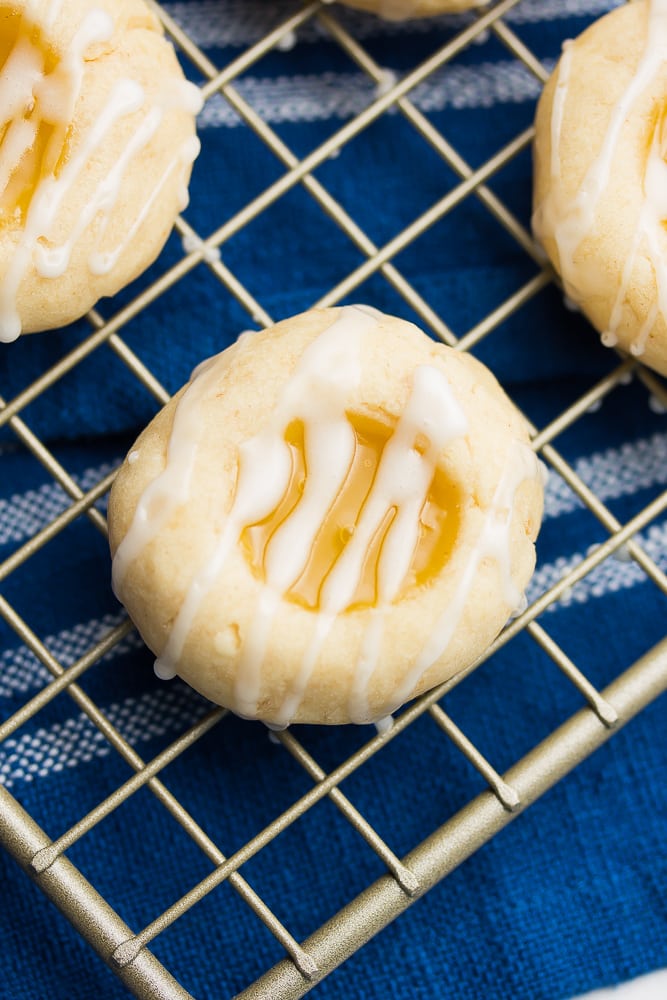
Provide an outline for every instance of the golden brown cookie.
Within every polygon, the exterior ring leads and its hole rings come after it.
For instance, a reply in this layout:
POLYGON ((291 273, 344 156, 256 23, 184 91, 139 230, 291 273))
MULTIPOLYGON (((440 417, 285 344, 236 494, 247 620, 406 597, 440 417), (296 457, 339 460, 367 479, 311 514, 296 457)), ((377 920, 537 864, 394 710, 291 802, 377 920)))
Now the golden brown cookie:
POLYGON ((166 677, 176 673, 212 700, 240 714, 282 727, 294 721, 322 723, 363 722, 384 718, 404 702, 467 667, 482 653, 517 607, 534 566, 534 542, 541 517, 542 479, 524 422, 488 370, 474 359, 433 341, 411 324, 362 306, 308 311, 262 332, 243 335, 234 346, 204 364, 140 436, 117 476, 110 498, 109 521, 115 591, 158 659, 157 672, 166 677))
POLYGON ((563 280, 566 293, 593 323, 607 346, 618 345, 661 373, 667 374, 667 94, 667 3, 663 0, 639 0, 613 10, 564 47, 563 54, 539 101, 536 120, 534 205, 533 229, 563 280))
POLYGON ((374 13, 387 20, 399 21, 434 16, 445 13, 459 12, 486 5, 490 0, 341 0, 345 5, 374 13))
POLYGON ((187 205, 187 186, 193 161, 199 149, 193 119, 202 102, 198 89, 184 78, 173 49, 163 35, 159 21, 142 0, 26 0, 0 6, 0 105, 3 125, 0 134, 0 341, 14 340, 19 334, 61 326, 85 314, 101 296, 112 295, 152 263, 164 244, 178 212, 187 205))

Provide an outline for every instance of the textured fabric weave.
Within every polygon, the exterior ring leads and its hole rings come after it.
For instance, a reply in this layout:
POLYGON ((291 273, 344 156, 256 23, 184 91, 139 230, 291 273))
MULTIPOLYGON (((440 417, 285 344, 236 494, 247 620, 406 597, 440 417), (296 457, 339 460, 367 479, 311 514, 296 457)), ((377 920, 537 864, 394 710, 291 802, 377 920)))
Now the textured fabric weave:
MULTIPOLYGON (((299 185, 222 246, 222 261, 233 272, 247 276, 247 288, 275 321, 309 307, 364 259, 299 185)), ((459 336, 535 274, 535 267, 475 198, 470 198, 396 258, 398 269, 459 336)), ((454 187, 455 177, 402 115, 387 113, 316 171, 316 177, 379 247, 454 187)), ((334 44, 311 26, 294 50, 269 54, 240 79, 236 87, 297 155, 307 155, 373 99, 375 86, 334 44)), ((473 168, 479 166, 531 123, 540 84, 492 37, 470 48, 414 90, 415 103, 473 168)), ((123 330, 123 337, 170 391, 177 389, 200 359, 222 349, 253 321, 201 264, 123 330)), ((200 117, 201 153, 194 166, 191 201, 184 217, 204 239, 282 175, 280 164, 219 96, 206 105, 200 117)), ((32 403, 28 412, 31 429, 49 439, 119 431, 144 425, 155 407, 109 348, 103 348, 32 403)), ((534 308, 508 323, 493 349, 493 369, 505 383, 603 370, 605 360, 585 333, 573 354, 555 294, 547 294, 554 308, 534 308), (532 325, 539 326, 541 351, 532 350, 532 325)), ((222 67, 293 9, 291 2, 197 2, 165 4, 216 64, 222 67)), ((398 75, 419 64, 469 20, 453 16, 398 27, 348 12, 342 18, 364 38, 376 61, 398 75)), ((2 397, 8 401, 77 346, 91 328, 85 319, 65 331, 25 337, 0 355, 2 397)), ((562 38, 581 29, 603 5, 595 0, 547 4, 542 15, 540 0, 530 0, 508 16, 508 22, 550 67, 562 38)), ((525 226, 529 225, 529 150, 495 176, 491 186, 525 226)), ((102 300, 97 309, 108 319, 183 256, 181 241, 174 235, 152 269, 113 300, 102 300)), ((375 277, 348 297, 414 319, 412 312, 386 282, 375 277)), ((585 329, 577 317, 567 316, 568 325, 585 329)))

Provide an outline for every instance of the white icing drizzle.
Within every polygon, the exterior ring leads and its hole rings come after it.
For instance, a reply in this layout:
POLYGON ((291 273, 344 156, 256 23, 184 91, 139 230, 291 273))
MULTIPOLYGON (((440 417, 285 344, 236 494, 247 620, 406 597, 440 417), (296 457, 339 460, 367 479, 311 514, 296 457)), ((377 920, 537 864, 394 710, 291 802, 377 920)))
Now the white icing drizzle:
POLYGON ((543 489, 546 489, 549 480, 550 474, 548 466, 541 459, 537 458, 538 472, 539 476, 543 489))
POLYGON ((297 43, 297 35, 295 31, 291 30, 285 33, 279 40, 276 45, 277 50, 283 52, 288 52, 292 50, 297 43))
POLYGON ((396 85, 399 78, 395 71, 388 69, 384 69, 380 79, 376 84, 375 91, 375 95, 377 98, 381 98, 391 91, 396 85))
POLYGON ((567 40, 563 43, 552 107, 552 112, 550 125, 551 131, 551 151, 550 166, 552 183, 560 185, 561 179, 560 140, 562 129, 565 103, 569 86, 572 60, 572 40, 567 40))
POLYGON ((164 681, 172 680, 176 675, 176 669, 169 664, 162 663, 157 659, 154 664, 154 671, 156 676, 161 680, 166 680, 164 681))
MULTIPOLYGON (((81 135, 57 177, 53 171, 38 179, 27 208, 23 228, 10 262, 0 284, 0 341, 11 342, 21 333, 21 320, 15 304, 19 287, 31 264, 42 278, 56 278, 65 272, 75 245, 96 219, 96 245, 102 241, 121 191, 122 182, 138 153, 149 143, 170 108, 180 108, 195 114, 201 108, 201 95, 197 87, 183 80, 170 81, 150 106, 143 88, 130 77, 117 80, 106 103, 89 128, 81 135), (117 121, 145 108, 145 115, 105 178, 101 179, 89 200, 82 207, 64 242, 53 246, 52 236, 64 199, 75 189, 88 163, 95 158, 117 121)), ((82 91, 86 53, 92 44, 108 41, 113 35, 114 21, 105 11, 94 9, 86 14, 70 45, 50 73, 45 70, 45 53, 21 31, 0 73, 0 122, 9 123, 0 151, 0 190, 5 190, 23 155, 32 149, 40 123, 59 126, 62 132, 51 138, 48 150, 55 164, 61 149, 54 147, 71 124, 75 105, 82 91)), ((156 179, 151 195, 118 246, 102 254, 94 250, 88 262, 92 274, 109 272, 134 237, 172 171, 191 164, 200 148, 193 136, 176 149, 163 174, 156 179)), ((51 4, 42 25, 48 29, 57 16, 59 3, 51 4)), ((181 204, 188 196, 180 192, 181 204)))
MULTIPOLYGON (((130 527, 115 553, 112 568, 112 583, 114 592, 118 595, 129 566, 134 560, 157 535, 178 507, 187 502, 197 451, 196 447, 200 426, 199 400, 210 390, 214 392, 219 380, 213 364, 215 357, 198 367, 183 394, 175 411, 167 449, 165 469, 145 488, 139 501, 130 527)), ((239 341, 227 351, 238 351, 243 349, 244 341, 239 341)))
MULTIPOLYGON (((328 460, 321 488, 315 475, 308 477, 301 504, 296 508, 304 532, 309 532, 310 542, 346 477, 354 444, 352 429, 345 417, 345 409, 360 378, 359 345, 363 330, 377 322, 375 318, 353 307, 341 309, 336 321, 310 345, 283 390, 267 426, 240 446, 237 484, 232 506, 211 557, 193 578, 160 658, 161 663, 177 664, 200 605, 222 568, 243 527, 261 521, 276 509, 287 489, 291 472, 291 454, 284 438, 285 429, 295 418, 308 421, 309 432, 306 436, 306 462, 328 460), (328 454, 320 449, 333 443, 333 451, 328 454)), ((262 587, 254 619, 242 651, 234 710, 243 715, 255 715, 261 670, 270 623, 279 603, 280 592, 288 587, 300 574, 309 550, 301 543, 294 553, 287 552, 287 564, 283 568, 275 557, 276 548, 270 544, 266 554, 266 585, 262 587)), ((280 531, 271 540, 280 546, 280 531)))
POLYGON ((504 473, 497 487, 491 504, 485 514, 481 532, 463 573, 452 602, 445 608, 434 630, 405 678, 396 698, 396 708, 408 700, 425 672, 446 650, 453 636, 465 608, 479 566, 483 559, 491 557, 497 563, 504 602, 511 608, 521 608, 523 595, 512 580, 511 537, 510 531, 516 491, 525 480, 540 480, 540 464, 531 448, 520 441, 514 439, 504 462, 504 473))
MULTIPOLYGON (((576 302, 585 304, 586 293, 578 288, 578 270, 585 265, 574 257, 581 244, 594 229, 599 202, 609 183, 624 124, 632 113, 634 105, 667 59, 667 0, 650 0, 645 47, 632 79, 612 111, 603 141, 597 156, 591 164, 574 198, 567 199, 563 191, 561 172, 561 139, 564 111, 572 69, 573 48, 569 42, 564 45, 552 104, 551 131, 550 187, 548 195, 534 214, 533 223, 538 239, 551 232, 557 246, 561 274, 567 295, 576 302)), ((641 356, 652 328, 660 315, 667 319, 667 279, 664 266, 664 233, 662 223, 667 217, 667 139, 664 128, 657 124, 650 148, 644 177, 643 200, 633 240, 623 267, 619 287, 606 330, 602 332, 602 343, 611 348, 618 343, 624 308, 638 255, 643 251, 650 261, 657 287, 657 300, 648 311, 642 326, 631 342, 630 351, 641 356)))
MULTIPOLYGON (((45 25, 49 27, 53 26, 56 22, 62 6, 63 0, 48 0, 46 7, 45 20, 45 25)), ((32 7, 37 4, 40 0, 35 0, 35 4, 31 3, 26 4, 26 12, 30 12, 32 17, 32 7)))
POLYGON ((207 247, 202 239, 195 233, 186 233, 182 238, 183 251, 187 254, 198 250, 202 252, 203 260, 209 263, 215 263, 221 261, 221 252, 219 246, 207 247))
POLYGON ((384 626, 383 616, 386 607, 390 602, 386 601, 376 607, 369 609, 369 620, 363 635, 359 654, 353 675, 349 698, 350 719, 354 722, 368 721, 369 713, 368 698, 367 694, 371 678, 379 662, 384 626))
POLYGON ((378 735, 383 735, 389 732, 394 727, 394 719, 392 715, 389 715, 375 721, 375 725, 378 735))
POLYGON ((24 8, 24 16, 34 23, 38 20, 47 27, 51 27, 56 21, 60 13, 64 0, 25 0, 24 8))
POLYGON ((660 415, 667 414, 667 406, 657 395, 650 395, 648 401, 649 409, 654 413, 660 415))
POLYGON ((527 596, 524 592, 521 596, 519 604, 513 610, 510 615, 510 619, 515 619, 519 617, 527 610, 528 604, 528 600, 527 596))
MULTIPOLYGON (((467 421, 443 374, 432 366, 419 366, 414 373, 413 389, 393 434, 383 450, 371 493, 367 499, 352 537, 323 585, 321 599, 323 613, 331 622, 351 601, 359 580, 366 551, 392 510, 395 514, 385 534, 378 562, 378 590, 377 607, 370 616, 354 675, 349 708, 352 721, 368 721, 367 691, 369 682, 378 662, 382 637, 382 618, 385 610, 396 598, 410 565, 419 538, 419 516, 427 497, 439 454, 448 443, 467 432, 467 421), (421 435, 428 440, 428 450, 422 455, 415 449, 416 438, 421 435)), ((296 691, 301 697, 303 692, 300 685, 296 691)))
MULTIPOLYGON (((244 529, 271 516, 286 496, 293 473, 293 458, 285 434, 295 419, 303 424, 304 465, 307 471, 300 499, 269 538, 264 553, 264 576, 249 625, 244 630, 231 709, 250 719, 257 715, 268 646, 275 615, 305 569, 322 524, 349 477, 356 449, 355 433, 347 415, 360 387, 362 337, 382 320, 382 314, 366 307, 343 307, 329 327, 309 345, 279 395, 266 424, 239 446, 237 480, 230 508, 212 546, 192 576, 155 668, 160 677, 173 677, 204 600, 220 576, 244 529)), ((467 419, 444 374, 433 365, 415 367, 408 400, 380 454, 373 480, 345 546, 334 561, 320 587, 319 606, 299 667, 271 724, 286 727, 296 715, 335 619, 352 605, 360 583, 369 546, 379 541, 375 606, 363 612, 364 629, 353 668, 348 705, 351 721, 366 722, 373 716, 368 701, 369 685, 380 660, 386 612, 399 596, 419 542, 421 516, 443 448, 468 432, 467 419)), ((203 364, 176 407, 164 471, 144 490, 128 532, 115 555, 113 571, 115 589, 118 594, 127 569, 191 493, 202 401, 219 391, 215 365, 203 364)), ((510 609, 520 605, 521 595, 512 581, 509 545, 514 493, 524 479, 540 479, 540 466, 530 447, 514 441, 505 461, 505 472, 484 518, 480 536, 455 595, 407 676, 395 706, 409 698, 424 671, 444 652, 459 621, 482 558, 496 561, 505 601, 510 609)), ((238 343, 235 350, 245 350, 249 337, 238 343)))

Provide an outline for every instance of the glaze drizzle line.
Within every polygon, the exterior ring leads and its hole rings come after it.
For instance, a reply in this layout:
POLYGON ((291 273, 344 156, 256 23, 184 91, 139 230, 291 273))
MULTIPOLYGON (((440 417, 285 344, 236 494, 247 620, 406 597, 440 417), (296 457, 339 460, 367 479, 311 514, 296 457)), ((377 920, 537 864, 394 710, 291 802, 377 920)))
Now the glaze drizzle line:
MULTIPOLYGON (((576 195, 569 199, 564 195, 561 168, 561 145, 563 116, 572 74, 573 43, 565 43, 559 66, 552 108, 551 129, 550 192, 534 214, 533 225, 539 239, 552 232, 557 247, 561 274, 567 295, 576 302, 586 306, 586 294, 577 287, 577 273, 581 262, 574 262, 577 250, 594 229, 598 206, 610 180, 624 125, 638 100, 667 60, 667 0, 650 0, 645 47, 632 79, 612 111, 600 150, 588 169, 576 195)), ((647 338, 658 317, 667 318, 667 279, 664 266, 664 241, 663 222, 667 217, 667 140, 665 136, 664 117, 660 115, 652 136, 643 177, 642 205, 632 241, 623 265, 619 287, 602 340, 607 347, 616 345, 634 268, 640 251, 644 252, 651 264, 657 288, 657 300, 649 310, 640 329, 630 345, 632 354, 641 355, 644 351, 647 338)))
MULTIPOLYGON (((160 126, 166 111, 175 107, 196 114, 201 107, 200 90, 185 80, 170 81, 152 104, 140 84, 129 76, 117 80, 101 112, 84 132, 71 139, 75 108, 82 94, 87 53, 92 45, 109 41, 115 31, 113 18, 100 8, 88 11, 66 51, 59 57, 48 49, 48 39, 36 33, 31 18, 37 19, 37 5, 28 4, 24 17, 19 19, 17 36, 0 71, 0 129, 4 129, 0 152, 0 189, 4 195, 10 185, 20 185, 21 160, 38 143, 40 132, 46 136, 44 151, 37 157, 39 174, 28 200, 18 242, 0 284, 0 341, 9 342, 20 336, 21 322, 16 303, 20 284, 31 266, 43 278, 55 278, 66 272, 73 250, 83 234, 97 221, 96 246, 101 243, 120 194, 122 182, 139 152, 146 146, 160 126), (88 165, 106 141, 117 122, 142 110, 145 114, 106 176, 101 181, 75 218, 65 239, 57 244, 53 237, 63 203, 76 187, 88 165)), ((193 136, 176 149, 162 176, 157 178, 151 196, 119 245, 101 255, 95 248, 88 261, 91 273, 102 274, 110 270, 129 244, 169 175, 177 168, 190 166, 199 151, 199 143, 193 136)), ((48 30, 58 14, 58 3, 46 7, 45 25, 48 30)), ((180 194, 182 209, 187 202, 187 191, 180 194)))

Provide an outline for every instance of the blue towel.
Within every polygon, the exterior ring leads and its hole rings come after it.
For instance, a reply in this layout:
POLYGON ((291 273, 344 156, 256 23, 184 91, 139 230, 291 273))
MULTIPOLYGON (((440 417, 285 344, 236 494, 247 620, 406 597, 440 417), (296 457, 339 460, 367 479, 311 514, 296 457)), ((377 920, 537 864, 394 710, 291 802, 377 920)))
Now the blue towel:
MULTIPOLYGON (((310 307, 365 258, 299 184, 221 247, 222 260, 275 321, 310 307)), ((539 272, 537 267, 473 196, 394 260, 401 273, 459 337, 539 272)), ((400 114, 384 115, 314 174, 379 248, 457 185, 457 177, 400 114)), ((310 28, 293 51, 270 53, 237 82, 238 92, 266 116, 270 125, 297 156, 306 156, 374 98, 374 85, 333 43, 310 28)), ((470 47, 416 91, 415 102, 474 169, 530 125, 540 86, 494 37, 470 47)), ((170 392, 176 391, 199 361, 231 343, 253 320, 202 263, 122 330, 122 337, 170 392)), ((202 152, 194 166, 190 205, 183 215, 200 237, 207 238, 282 175, 281 164, 218 96, 211 99, 199 117, 202 152)), ((103 346, 31 404, 25 418, 34 432, 50 440, 141 428, 155 412, 155 404, 108 346, 103 346)), ((607 361, 581 320, 568 314, 566 330, 556 292, 548 291, 519 318, 506 322, 489 358, 486 346, 478 352, 506 384, 603 370, 607 361), (540 351, 534 351, 533 326, 540 328, 540 351)), ((216 65, 224 66, 294 9, 293 2, 216 3, 199 1, 165 6, 186 27, 216 65)), ((471 20, 469 16, 447 17, 398 30, 371 17, 335 13, 364 39, 377 62, 400 75, 419 63, 471 20)), ((23 338, 0 353, 0 395, 8 402, 83 341, 92 328, 84 319, 67 330, 23 338)), ((563 18, 559 0, 546 4, 553 21, 542 20, 543 0, 527 0, 507 20, 550 66, 563 37, 582 28, 593 12, 606 6, 594 0, 570 5, 579 17, 563 18)), ((530 153, 527 149, 489 182, 525 228, 530 217, 530 153)), ((99 304, 100 315, 109 320, 155 278, 168 272, 183 255, 182 241, 174 234, 153 268, 120 294, 99 304)), ((415 315, 385 280, 375 276, 350 293, 346 301, 373 301, 378 308, 415 320, 415 315)))
MULTIPOLYGON (((667 965, 667 738, 663 697, 313 991, 313 997, 559 1000, 667 965)), ((165 770, 161 778, 224 853, 230 855, 312 787, 311 780, 261 725, 229 717, 165 770)), ((65 692, 0 745, 0 780, 52 838, 58 836, 130 776, 132 772, 65 692)), ((143 788, 67 853, 134 931, 139 931, 211 871, 211 864, 148 790, 143 788)), ((385 871, 381 861, 326 798, 241 868, 242 876, 300 941, 385 871)), ((427 715, 399 735, 340 787, 399 857, 410 851, 486 786, 427 715)), ((396 267, 457 335, 462 335, 537 273, 537 268, 472 196, 395 258, 396 267)), ((223 261, 274 320, 310 306, 364 259, 299 185, 220 249, 223 261)), ((107 542, 90 520, 82 516, 4 579, 1 593, 64 667, 73 662, 124 618, 110 590, 107 542)), ((78 485, 87 490, 114 468, 157 405, 104 344, 20 414, 78 485)), ((581 696, 528 636, 521 634, 445 697, 443 707, 501 773, 583 705, 581 696)), ((544 290, 476 348, 539 429, 619 362, 553 289, 544 290)), ((9 1000, 114 1000, 128 993, 7 855, 0 856, 0 997, 9 1000)), ((392 112, 314 172, 379 248, 457 184, 454 176, 399 114, 392 112)), ((624 553, 605 561, 540 617, 540 623, 600 689, 665 634, 666 597, 624 553)), ((635 378, 555 439, 556 447, 623 524, 663 491, 667 482, 667 419, 645 387, 635 378)), ((310 22, 291 50, 274 52, 253 65, 236 85, 296 154, 303 157, 373 98, 373 83, 310 22)), ((539 85, 493 36, 466 49, 412 95, 416 104, 474 169, 531 123, 539 85)), ((223 884, 155 940, 151 949, 195 998, 232 997, 284 956, 283 950, 229 884, 223 884)), ((171 392, 198 362, 230 342, 254 321, 202 263, 122 330, 122 337, 171 392)), ((150 656, 133 632, 80 680, 83 688, 145 761, 150 759, 211 707, 181 682, 158 682, 150 656)), ((195 169, 187 221, 204 239, 282 175, 283 169, 220 97, 211 98, 200 118, 202 152, 195 169)), ((67 507, 67 495, 6 428, 0 442, 0 563, 67 507)), ((290 0, 192 0, 164 5, 220 68, 298 6, 290 0)), ((530 600, 542 593, 608 535, 555 472, 551 474, 530 600)), ((399 27, 333 7, 332 11, 383 65, 401 76, 468 23, 471 15, 450 16, 399 27)), ((604 0, 521 0, 505 21, 548 67, 563 42, 612 5, 604 0)), ((83 320, 68 330, 24 338, 0 352, 0 395, 7 402, 83 340, 90 328, 83 320)), ((0 619, 0 722, 45 684, 48 672, 0 619)), ((371 727, 295 727, 294 733, 325 771, 333 769, 375 734, 371 727)), ((488 182, 525 227, 530 215, 530 157, 527 149, 488 182)), ((385 280, 375 275, 347 297, 414 319, 410 309, 385 280)), ((109 318, 184 254, 174 235, 150 273, 99 310, 109 318)), ((662 571, 667 573, 667 521, 663 515, 644 527, 636 538, 662 571)))

